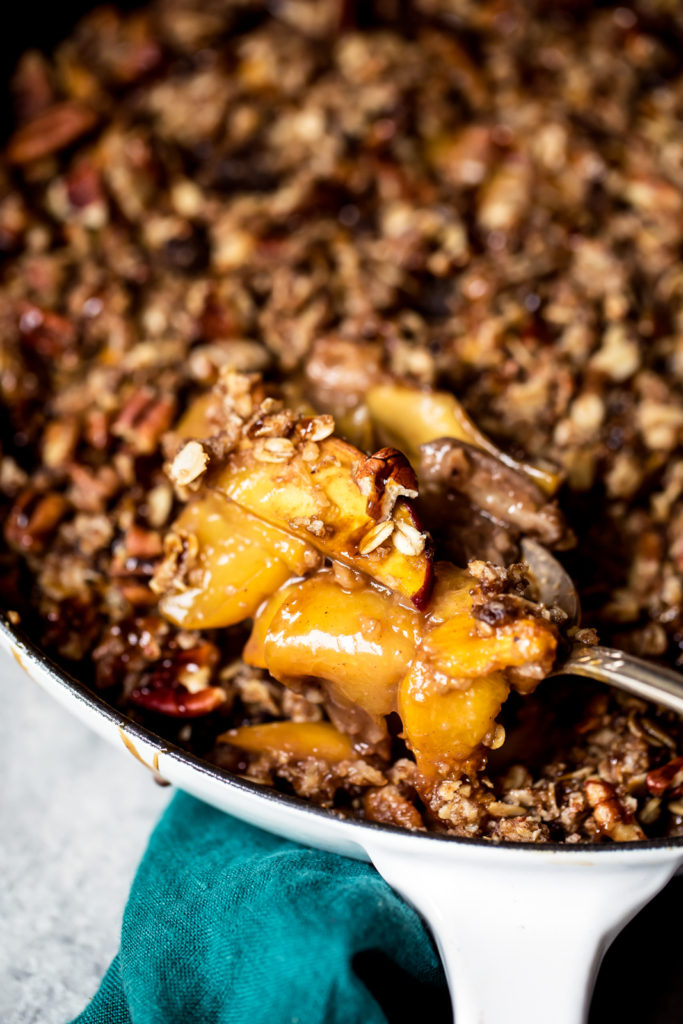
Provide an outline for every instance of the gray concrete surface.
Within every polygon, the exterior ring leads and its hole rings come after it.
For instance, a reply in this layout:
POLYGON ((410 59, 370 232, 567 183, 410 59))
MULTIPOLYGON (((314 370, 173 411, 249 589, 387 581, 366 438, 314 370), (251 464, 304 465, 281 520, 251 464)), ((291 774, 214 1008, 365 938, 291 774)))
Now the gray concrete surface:
POLYGON ((121 917, 132 878, 153 827, 172 793, 157 786, 143 767, 93 734, 33 683, 14 662, 0 652, 0 911, 0 1021, 4 1024, 65 1024, 83 1008, 96 989, 118 947, 121 917))

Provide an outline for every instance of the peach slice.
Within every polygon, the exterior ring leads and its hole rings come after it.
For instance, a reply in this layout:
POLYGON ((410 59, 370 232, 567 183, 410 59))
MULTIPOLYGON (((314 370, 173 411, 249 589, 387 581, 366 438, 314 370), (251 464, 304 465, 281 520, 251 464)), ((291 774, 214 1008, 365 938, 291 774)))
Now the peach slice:
POLYGON ((508 669, 525 668, 525 675, 514 677, 517 690, 526 691, 533 689, 538 681, 551 671, 557 647, 555 631, 541 619, 530 615, 519 615, 508 622, 496 624, 495 629, 477 621, 473 616, 473 593, 478 585, 470 575, 447 563, 439 563, 436 568, 436 584, 429 616, 429 627, 422 644, 423 658, 438 667, 439 671, 457 679, 471 679, 508 669))
POLYGON ((430 632, 425 639, 423 649, 425 656, 443 671, 460 678, 473 679, 485 674, 512 668, 524 668, 528 671, 523 685, 515 678, 516 688, 521 691, 535 688, 535 683, 549 673, 553 664, 556 647, 555 637, 545 629, 539 628, 539 620, 532 618, 519 618, 510 623, 497 626, 493 635, 483 637, 472 632, 472 620, 465 617, 457 617, 430 632), (537 673, 530 672, 537 667, 537 673))
POLYGON ((216 427, 211 423, 210 411, 215 399, 214 390, 207 390, 192 401, 173 429, 173 433, 180 439, 195 440, 205 440, 215 433, 216 427))
POLYGON ((400 685, 398 696, 398 711, 403 724, 405 738, 413 751, 419 770, 427 781, 455 772, 459 774, 495 728, 495 720, 510 689, 502 673, 495 673, 463 682, 436 671, 426 662, 417 659, 400 685))
POLYGON ((464 768, 471 759, 480 757, 484 744, 493 734, 496 717, 510 690, 510 681, 505 674, 506 670, 524 668, 524 674, 513 679, 516 689, 529 692, 552 667, 557 643, 554 628, 542 619, 521 615, 493 628, 477 621, 473 613, 473 597, 480 585, 470 574, 447 563, 436 565, 436 583, 420 650, 399 688, 398 707, 406 739, 414 753, 423 776, 433 778, 464 768))
MULTIPOLYGON (((275 678, 283 682, 304 677, 321 678, 331 685, 333 696, 344 703, 359 707, 377 722, 396 708, 396 689, 415 653, 420 637, 420 617, 418 613, 400 604, 392 594, 370 585, 351 590, 342 589, 332 571, 321 571, 310 579, 284 589, 279 607, 273 615, 273 601, 269 602, 262 614, 269 621, 262 647, 262 663, 275 678)), ((253 631, 261 631, 258 617, 253 631)), ((257 654, 255 642, 250 650, 257 654)))
POLYGON ((265 649, 266 640, 273 622, 282 606, 302 582, 298 580, 281 587, 270 596, 258 609, 253 619, 252 631, 243 650, 242 657, 246 664, 256 668, 267 669, 267 663, 265 649))
POLYGON ((351 740, 327 722, 311 722, 297 723, 286 721, 247 726, 227 731, 219 736, 218 740, 252 753, 283 754, 293 761, 301 761, 311 758, 325 761, 332 765, 355 757, 351 740))
POLYGON ((368 509, 369 499, 356 481, 356 476, 368 460, 360 451, 336 437, 328 437, 317 444, 317 454, 314 461, 305 460, 300 450, 293 446, 288 458, 278 461, 263 461, 264 452, 255 443, 245 442, 241 450, 232 454, 212 482, 218 491, 267 522, 289 532, 312 545, 325 555, 363 572, 390 589, 408 599, 417 607, 424 607, 429 599, 432 579, 432 558, 428 538, 422 532, 410 505, 397 497, 411 490, 396 484, 392 519, 378 520, 368 509))
MULTIPOLYGON (((398 710, 406 738, 426 779, 433 779, 480 760, 484 744, 492 738, 496 717, 511 687, 504 671, 511 668, 538 669, 513 680, 517 689, 530 690, 551 669, 556 643, 554 629, 542 619, 521 615, 493 630, 473 616, 473 596, 480 584, 469 573, 442 562, 437 567, 435 593, 428 613, 413 612, 393 595, 361 581, 356 588, 343 589, 333 571, 323 570, 308 580, 293 582, 274 595, 258 612, 244 656, 248 663, 265 669, 286 685, 296 687, 302 679, 310 677, 326 682, 328 701, 359 709, 379 727, 388 713, 398 710)), ((382 729, 371 735, 382 737, 382 729)))
POLYGON ((204 629, 230 626, 253 616, 262 602, 294 575, 300 575, 318 563, 319 555, 310 545, 268 524, 217 494, 208 492, 186 506, 173 526, 173 533, 180 538, 192 538, 197 550, 193 563, 182 580, 172 580, 161 597, 159 607, 163 615, 178 626, 188 629, 204 629))
POLYGON ((388 441, 402 449, 416 465, 419 461, 419 446, 445 436, 465 442, 492 455, 514 470, 527 474, 548 495, 552 496, 560 486, 561 478, 557 472, 528 463, 520 463, 499 449, 477 427, 454 396, 443 391, 425 391, 398 384, 381 384, 368 389, 366 402, 372 420, 380 431, 386 435, 388 441))

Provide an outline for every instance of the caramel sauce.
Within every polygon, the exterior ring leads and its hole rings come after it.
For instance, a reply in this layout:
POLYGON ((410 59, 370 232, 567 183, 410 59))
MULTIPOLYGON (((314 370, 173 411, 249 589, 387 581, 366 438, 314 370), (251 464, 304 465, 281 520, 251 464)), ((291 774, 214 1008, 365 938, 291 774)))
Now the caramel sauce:
MULTIPOLYGON (((228 626, 252 617, 254 626, 242 656, 247 664, 264 669, 285 685, 299 691, 312 680, 321 686, 332 722, 342 726, 341 741, 325 730, 318 749, 312 732, 281 722, 278 729, 249 725, 233 733, 230 742, 247 750, 277 749, 288 757, 305 750, 340 750, 348 744, 378 750, 388 741, 386 717, 397 712, 427 790, 442 777, 480 765, 486 747, 495 743, 495 720, 513 682, 520 689, 531 689, 552 667, 556 645, 555 630, 545 620, 521 610, 493 628, 473 615, 473 596, 482 597, 479 582, 467 572, 445 562, 434 566, 429 538, 421 530, 411 503, 402 495, 414 495, 417 482, 404 456, 394 449, 382 449, 370 457, 325 431, 310 448, 304 418, 288 437, 244 435, 225 460, 209 476, 198 496, 189 502, 172 528, 179 563, 159 602, 163 613, 181 627, 202 629, 228 626)), ((205 399, 189 410, 181 424, 182 433, 207 437, 208 408, 205 399)), ((389 400, 384 414, 399 424, 389 400)), ((441 414, 454 417, 450 404, 441 414)))
POLYGON ((291 582, 273 595, 258 612, 244 655, 246 663, 267 669, 274 678, 296 689, 303 680, 322 680, 332 701, 361 709, 376 726, 384 727, 384 718, 394 710, 400 715, 406 740, 413 751, 426 784, 475 761, 483 746, 492 740, 496 717, 511 688, 504 669, 532 662, 551 664, 555 649, 555 635, 542 620, 523 616, 493 632, 480 626, 472 615, 472 593, 478 585, 473 576, 444 562, 436 566, 436 584, 432 603, 425 613, 409 608, 395 595, 368 580, 350 590, 341 586, 333 569, 322 569, 308 578, 291 582))

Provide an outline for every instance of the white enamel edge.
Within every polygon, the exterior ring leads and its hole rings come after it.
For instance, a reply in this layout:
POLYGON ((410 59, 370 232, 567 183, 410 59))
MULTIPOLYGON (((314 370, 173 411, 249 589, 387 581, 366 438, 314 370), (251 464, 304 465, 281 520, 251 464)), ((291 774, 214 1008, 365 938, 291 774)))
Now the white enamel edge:
POLYGON ((489 857, 486 850, 459 850, 455 856, 441 845, 424 852, 424 858, 407 857, 380 835, 365 844, 375 866, 392 887, 414 906, 430 924, 445 966, 457 1024, 580 1024, 586 1019, 595 978, 604 953, 621 928, 667 883, 683 859, 683 851, 661 850, 604 858, 589 855, 568 858, 549 851, 521 851, 522 856, 509 856, 507 848, 493 847, 489 857))

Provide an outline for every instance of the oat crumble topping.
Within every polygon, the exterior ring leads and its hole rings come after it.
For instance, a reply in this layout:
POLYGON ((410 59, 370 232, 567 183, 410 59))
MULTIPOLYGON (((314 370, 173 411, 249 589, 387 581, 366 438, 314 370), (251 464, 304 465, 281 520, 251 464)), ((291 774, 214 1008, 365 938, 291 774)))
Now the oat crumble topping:
MULTIPOLYGON (((477 585, 473 614, 482 638, 527 614, 519 538, 532 535, 558 553, 581 591, 585 636, 680 668, 683 663, 683 276, 682 14, 663 0, 590 7, 517 0, 398 0, 262 3, 257 0, 158 0, 134 13, 94 10, 49 57, 28 52, 12 77, 16 121, 0 158, 0 495, 3 522, 2 605, 58 659, 130 716, 219 764, 348 814, 407 827, 508 841, 609 842, 683 833, 683 731, 675 715, 580 680, 557 681, 510 700, 485 738, 487 768, 441 779, 427 800, 395 712, 377 736, 308 677, 291 687, 243 659, 248 626, 185 628, 163 611, 168 594, 179 603, 204 587, 199 524, 177 524, 219 469, 248 448, 256 461, 277 471, 302 463, 322 473, 335 431, 368 456, 355 473, 376 519, 358 547, 366 561, 431 558, 432 535, 439 555, 468 568, 477 585), (245 728, 279 723, 338 729, 351 740, 331 758, 250 749, 229 741, 245 728), (425 424, 456 421, 459 433, 421 435, 425 424), (395 514, 415 500, 425 525, 395 514)), ((328 571, 346 594, 364 586, 355 564, 323 565, 330 525, 320 512, 291 518, 300 575, 328 571)))

